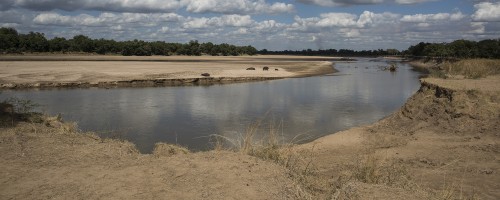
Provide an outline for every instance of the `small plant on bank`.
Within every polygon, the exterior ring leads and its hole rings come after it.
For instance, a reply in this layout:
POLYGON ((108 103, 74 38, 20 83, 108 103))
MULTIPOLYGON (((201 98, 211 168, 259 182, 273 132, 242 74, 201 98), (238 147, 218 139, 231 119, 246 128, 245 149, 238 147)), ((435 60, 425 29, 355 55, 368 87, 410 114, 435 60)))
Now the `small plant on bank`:
POLYGON ((448 77, 444 71, 442 70, 437 69, 435 68, 431 68, 433 69, 429 69, 429 76, 435 78, 439 78, 444 79, 448 78, 448 77))
POLYGON ((27 121, 32 122, 39 123, 43 122, 43 118, 41 113, 35 112, 35 109, 39 107, 40 105, 30 100, 21 99, 13 97, 0 102, 0 122, 1 126, 11 126, 15 125, 18 121, 27 121))

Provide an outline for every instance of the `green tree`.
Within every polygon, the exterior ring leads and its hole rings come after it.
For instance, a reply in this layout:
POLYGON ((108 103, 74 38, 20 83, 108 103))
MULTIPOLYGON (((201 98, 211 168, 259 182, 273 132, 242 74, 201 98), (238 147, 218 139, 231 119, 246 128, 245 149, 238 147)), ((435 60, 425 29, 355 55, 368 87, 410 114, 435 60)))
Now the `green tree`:
POLYGON ((74 36, 72 40, 72 50, 82 52, 94 52, 95 50, 94 41, 88 37, 83 35, 76 35, 78 36, 74 36))
POLYGON ((20 37, 20 43, 19 47, 22 51, 37 52, 47 52, 49 48, 49 44, 43 33, 33 32, 28 33, 30 34, 21 34, 20 37))
POLYGON ((0 28, 0 50, 4 51, 9 50, 13 50, 18 48, 19 44, 19 36, 17 31, 13 28, 2 28, 4 27, 0 28))
POLYGON ((65 39, 67 38, 61 37, 63 38, 57 37, 54 38, 48 41, 49 45, 49 51, 52 52, 65 52, 69 50, 70 45, 68 40, 65 39))

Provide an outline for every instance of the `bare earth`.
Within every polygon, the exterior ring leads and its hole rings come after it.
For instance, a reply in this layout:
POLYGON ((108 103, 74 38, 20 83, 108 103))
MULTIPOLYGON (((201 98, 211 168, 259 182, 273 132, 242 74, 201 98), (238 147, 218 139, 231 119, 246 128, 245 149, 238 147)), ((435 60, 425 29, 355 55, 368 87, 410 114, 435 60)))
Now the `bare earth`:
POLYGON ((327 61, 334 59, 330 57, 271 56, 239 56, 235 57, 191 56, 150 56, 146 57, 102 56, 58 56, 50 55, 48 56, 0 56, 0 84, 8 85, 43 83, 85 83, 96 84, 100 82, 109 82, 139 80, 178 79, 203 78, 202 73, 209 73, 211 77, 218 78, 222 77, 233 78, 258 77, 263 78, 278 78, 297 77, 333 73, 332 63, 327 61), (263 66, 268 66, 270 71, 263 71, 263 66), (245 70, 253 66, 257 70, 245 70))
POLYGON ((310 143, 293 147, 294 156, 301 156, 310 162, 296 164, 301 166, 288 166, 235 152, 216 150, 208 152, 187 153, 165 144, 159 144, 154 153, 149 155, 139 154, 131 143, 122 141, 99 138, 89 133, 85 134, 75 131, 70 124, 63 124, 55 120, 47 120, 43 123, 20 122, 15 127, 0 127, 0 199, 500 199, 500 93, 498 81, 500 76, 492 76, 482 79, 423 79, 421 89, 409 99, 401 109, 375 124, 351 129, 327 136, 310 143))

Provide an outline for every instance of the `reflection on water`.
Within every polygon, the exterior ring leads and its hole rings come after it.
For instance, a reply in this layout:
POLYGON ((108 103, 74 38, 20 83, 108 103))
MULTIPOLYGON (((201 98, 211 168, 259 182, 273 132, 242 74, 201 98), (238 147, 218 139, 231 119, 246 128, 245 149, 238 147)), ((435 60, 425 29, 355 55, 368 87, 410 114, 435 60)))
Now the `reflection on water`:
POLYGON ((269 129, 270 125, 280 126, 279 134, 283 134, 285 140, 290 140, 297 135, 307 135, 309 140, 352 127, 375 122, 399 108, 419 87, 417 72, 411 70, 409 66, 401 64, 397 72, 380 71, 379 66, 387 65, 383 60, 375 62, 364 59, 357 62, 336 63, 336 68, 340 71, 337 76, 326 76, 223 85, 205 86, 151 88, 83 89, 66 89, 3 91, 0 95, 0 99, 14 96, 19 98, 30 99, 43 105, 42 110, 53 115, 61 113, 66 121, 78 121, 79 128, 86 131, 95 131, 106 137, 120 137, 134 142, 141 152, 150 152, 156 142, 176 143, 194 150, 201 150, 210 148, 208 135, 219 134, 231 138, 243 134, 252 123, 262 120, 261 130, 269 129))

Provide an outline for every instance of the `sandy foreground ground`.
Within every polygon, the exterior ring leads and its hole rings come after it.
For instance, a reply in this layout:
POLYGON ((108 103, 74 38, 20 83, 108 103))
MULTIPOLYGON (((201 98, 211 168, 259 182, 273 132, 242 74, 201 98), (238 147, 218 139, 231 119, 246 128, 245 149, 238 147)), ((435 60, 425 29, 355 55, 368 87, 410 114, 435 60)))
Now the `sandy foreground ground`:
POLYGON ((204 78, 201 73, 209 73, 210 77, 219 78, 223 77, 232 78, 246 78, 250 77, 267 78, 282 78, 307 76, 331 73, 333 72, 331 57, 276 56, 248 56, 226 57, 200 56, 157 56, 141 57, 133 56, 129 57, 119 56, 51 56, 0 56, 0 84, 70 83, 85 83, 96 84, 100 82, 109 82, 139 80, 178 79, 204 78), (263 70, 263 66, 269 66, 268 72, 263 70), (253 66, 257 70, 245 70, 253 66))
POLYGON ((102 139, 90 133, 80 133, 69 124, 62 123, 55 119, 45 119, 42 123, 24 122, 0 128, 0 199, 500 199, 500 105, 500 76, 492 76, 481 79, 443 79, 425 78, 419 91, 410 98, 401 109, 380 121, 371 125, 354 128, 327 136, 306 144, 288 147, 263 155, 255 152, 251 157, 247 153, 218 150, 194 153, 186 152, 166 144, 158 144, 153 154, 140 154, 131 143, 125 141, 102 139))

